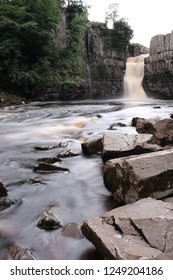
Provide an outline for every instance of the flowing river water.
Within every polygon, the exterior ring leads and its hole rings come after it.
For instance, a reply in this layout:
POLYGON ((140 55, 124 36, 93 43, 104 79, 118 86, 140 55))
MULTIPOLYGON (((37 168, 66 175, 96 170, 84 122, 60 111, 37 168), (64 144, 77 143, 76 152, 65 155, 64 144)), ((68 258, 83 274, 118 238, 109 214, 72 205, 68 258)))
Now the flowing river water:
POLYGON ((33 171, 39 158, 54 156, 59 151, 67 144, 70 140, 80 147, 81 143, 87 138, 101 136, 110 126, 118 132, 135 133, 135 128, 131 126, 132 117, 141 117, 148 118, 152 117, 169 118, 173 111, 173 101, 148 100, 142 101, 122 100, 84 101, 72 102, 67 104, 61 102, 43 103, 36 103, 0 108, 0 152, 1 156, 0 173, 0 179, 7 188, 9 199, 22 199, 21 204, 11 206, 0 211, 0 259, 6 259, 8 247, 13 244, 30 249, 38 259, 95 259, 100 258, 92 244, 87 240, 74 232, 63 228, 50 231, 38 228, 37 224, 42 212, 54 206, 59 218, 64 226, 80 224, 87 219, 101 215, 115 207, 115 203, 104 186, 102 170, 103 165, 100 155, 87 157, 82 154, 71 158, 63 158, 61 165, 69 169, 70 173, 62 173, 40 174, 33 171), (52 145, 57 148, 44 151, 36 150, 35 146, 52 145), (40 179, 45 184, 30 184, 30 179, 40 179))

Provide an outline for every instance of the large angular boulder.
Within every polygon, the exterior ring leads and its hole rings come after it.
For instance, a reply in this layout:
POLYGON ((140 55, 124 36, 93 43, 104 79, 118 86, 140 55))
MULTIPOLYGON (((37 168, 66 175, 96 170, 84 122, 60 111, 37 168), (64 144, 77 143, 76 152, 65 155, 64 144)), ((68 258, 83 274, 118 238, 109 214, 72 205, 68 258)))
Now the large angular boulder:
POLYGON ((172 146, 173 142, 173 120, 171 119, 146 119, 138 118, 136 122, 136 131, 139 133, 148 133, 153 134, 154 138, 153 139, 154 143, 159 144, 157 145, 165 146, 171 144, 172 146))
POLYGON ((83 233, 95 246, 100 253, 107 259, 125 260, 146 259, 173 259, 173 204, 160 201, 150 198, 142 199, 134 203, 120 207, 106 213, 101 217, 94 218, 84 222, 81 228, 83 233))
POLYGON ((112 193, 114 198, 118 201, 125 203, 131 203, 142 198, 150 196, 157 199, 165 197, 173 193, 173 149, 169 149, 169 150, 140 155, 109 160, 104 167, 104 183, 108 190, 112 193))
POLYGON ((81 144, 81 147, 84 155, 88 155, 87 156, 99 153, 99 151, 100 153, 103 147, 102 142, 102 137, 100 137, 95 139, 90 138, 92 139, 87 139, 86 141, 81 144))
POLYGON ((157 145, 152 143, 153 141, 153 135, 149 134, 127 134, 119 133, 112 131, 107 131, 103 136, 103 138, 102 143, 103 141, 102 158, 104 162, 105 162, 110 159, 133 155, 157 151, 162 149, 161 148, 161 147, 157 145))

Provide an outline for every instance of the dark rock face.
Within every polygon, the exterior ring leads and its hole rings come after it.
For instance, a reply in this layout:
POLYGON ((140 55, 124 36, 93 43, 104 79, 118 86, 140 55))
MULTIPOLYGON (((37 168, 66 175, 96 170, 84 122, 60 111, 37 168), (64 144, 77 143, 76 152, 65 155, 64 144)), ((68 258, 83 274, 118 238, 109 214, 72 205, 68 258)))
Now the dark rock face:
POLYGON ((158 35, 154 36, 151 40, 150 47, 150 55, 145 60, 145 73, 143 82, 143 86, 146 93, 150 96, 158 98, 167 99, 172 99, 173 95, 173 32, 165 35, 158 35))
MULTIPOLYGON (((105 28, 105 23, 94 24, 94 22, 91 26, 91 31, 85 32, 83 39, 83 51, 81 55, 81 59, 84 62, 84 66, 81 75, 83 81, 79 86, 75 85, 67 88, 62 86, 56 88, 48 87, 47 92, 45 99, 52 100, 60 99, 61 100, 71 100, 87 98, 95 98, 118 97, 122 95, 123 89, 123 80, 126 61, 128 54, 128 46, 123 46, 117 49, 112 42, 112 38, 116 39, 112 29, 105 28)), ((68 29, 67 19, 67 15, 63 14, 62 13, 60 25, 54 34, 54 36, 57 47, 62 49, 66 48, 66 38, 65 34, 68 29)))
POLYGON ((155 200, 151 198, 143 199, 135 203, 117 208, 111 211, 106 213, 101 217, 91 219, 83 223, 82 228, 83 234, 91 241, 104 257, 108 259, 125 260, 148 259, 172 259, 173 255, 173 245, 172 241, 173 235, 172 231, 173 223, 173 204, 155 200))
POLYGON ((0 184, 0 197, 2 197, 7 196, 7 192, 6 188, 5 188, 3 183, 1 181, 0 184))

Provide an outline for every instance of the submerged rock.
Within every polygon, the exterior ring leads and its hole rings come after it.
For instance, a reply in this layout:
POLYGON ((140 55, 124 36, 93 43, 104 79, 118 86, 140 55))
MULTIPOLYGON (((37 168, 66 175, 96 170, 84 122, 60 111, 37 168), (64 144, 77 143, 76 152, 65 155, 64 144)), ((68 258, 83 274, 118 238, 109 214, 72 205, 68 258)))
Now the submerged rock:
POLYGON ((32 185, 43 184, 47 184, 45 182, 37 178, 30 178, 29 183, 32 185))
POLYGON ((1 198, 0 199, 0 211, 5 209, 11 206, 11 205, 15 205, 17 206, 21 204, 22 200, 21 198, 14 199, 10 199, 5 197, 1 198))
POLYGON ((165 151, 161 151, 137 156, 126 157, 118 159, 113 159, 107 162, 104 167, 104 183, 108 190, 112 193, 114 198, 119 201, 125 203, 131 203, 142 198, 150 196, 157 199, 165 197, 173 193, 173 149, 165 151))
POLYGON ((34 167, 34 172, 39 172, 43 173, 41 172, 45 173, 44 172, 48 173, 61 172, 59 173, 66 172, 70 172, 69 169, 62 167, 46 163, 42 162, 40 162, 39 165, 34 167))
POLYGON ((47 151, 48 150, 57 148, 59 146, 47 145, 41 145, 43 146, 38 146, 34 147, 35 150, 42 151, 47 151))
POLYGON ((8 248, 8 254, 7 259, 10 260, 36 260, 36 258, 30 249, 21 247, 16 245, 13 245, 8 248))
POLYGON ((172 232, 173 224, 173 204, 160 201, 150 198, 142 199, 132 204, 123 206, 106 213, 101 217, 94 218, 84 222, 81 228, 83 233, 95 246, 100 253, 107 259, 125 260, 146 259, 170 259, 170 256, 173 256, 173 230, 172 232))
POLYGON ((59 157, 46 157, 48 158, 43 158, 36 160, 39 162, 43 162, 49 164, 53 164, 57 162, 62 162, 59 157))

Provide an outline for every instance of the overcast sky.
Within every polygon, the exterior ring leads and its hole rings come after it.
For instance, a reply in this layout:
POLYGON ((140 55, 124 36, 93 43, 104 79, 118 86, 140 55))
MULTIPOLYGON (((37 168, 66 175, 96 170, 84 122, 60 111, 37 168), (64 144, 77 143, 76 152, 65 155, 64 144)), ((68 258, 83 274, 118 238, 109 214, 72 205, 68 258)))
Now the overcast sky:
POLYGON ((99 21, 104 22, 105 16, 105 10, 111 3, 115 3, 119 4, 118 13, 120 18, 125 18, 134 31, 134 37, 131 42, 140 43, 149 48, 151 38, 155 35, 171 33, 173 29, 173 0, 142 0, 144 1, 136 0, 85 0, 86 3, 92 7, 89 10, 89 19, 93 21, 99 21))

